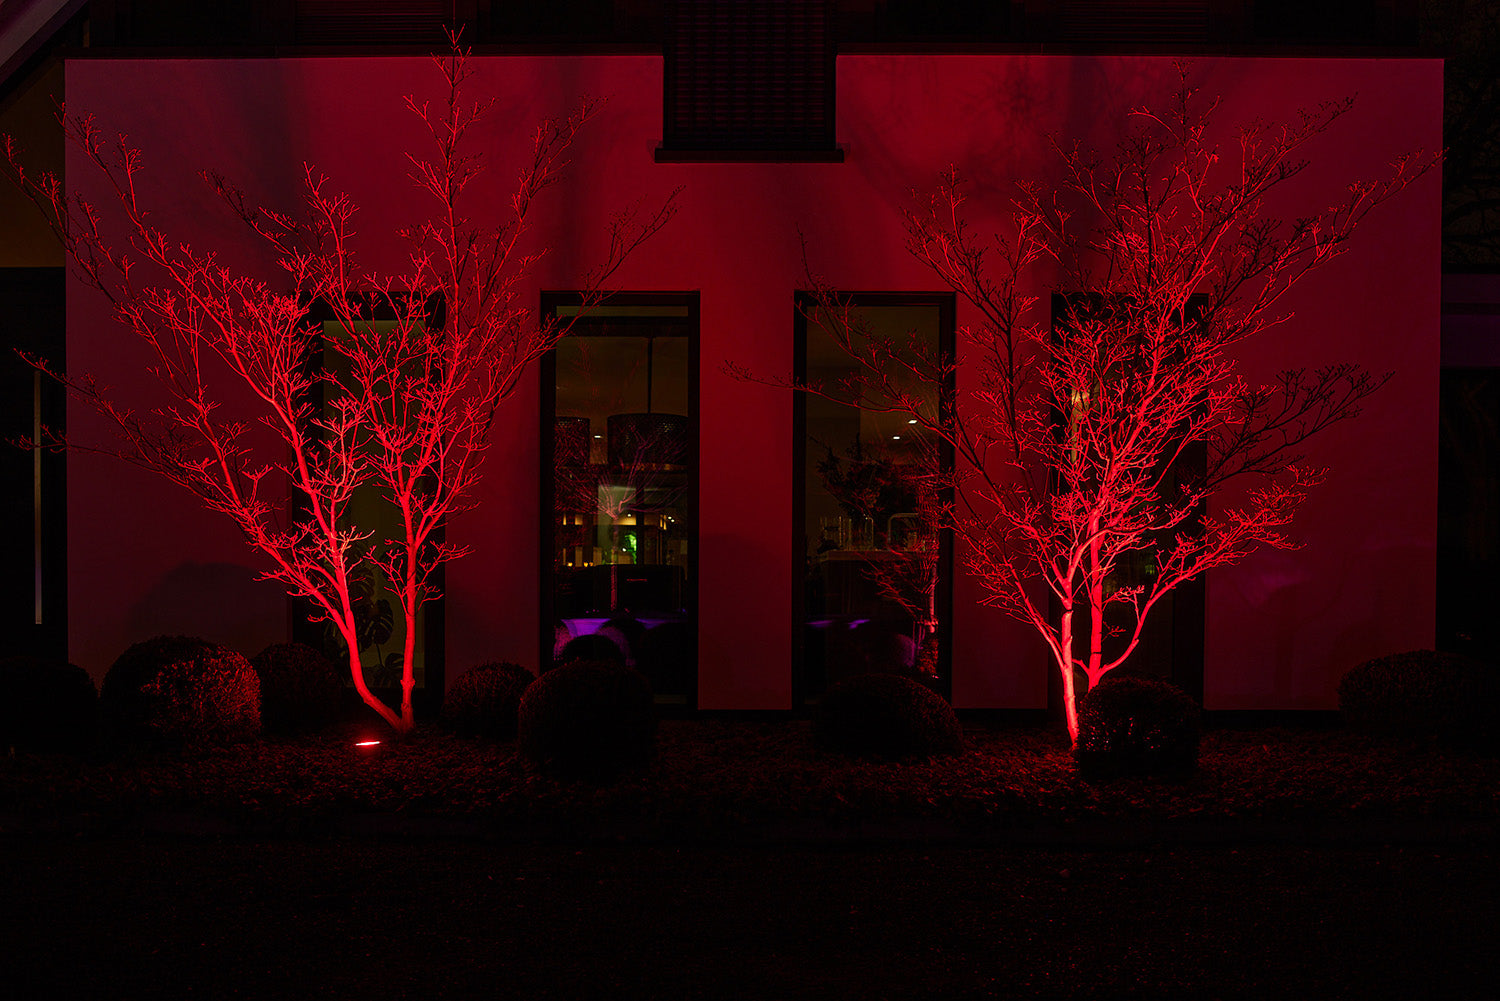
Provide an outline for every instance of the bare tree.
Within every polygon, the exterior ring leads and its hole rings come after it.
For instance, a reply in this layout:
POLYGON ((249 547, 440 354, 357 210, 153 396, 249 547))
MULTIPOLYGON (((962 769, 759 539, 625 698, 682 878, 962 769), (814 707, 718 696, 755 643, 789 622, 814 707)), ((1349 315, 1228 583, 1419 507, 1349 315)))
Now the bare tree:
POLYGON ((1303 149, 1351 109, 1351 100, 1325 104, 1285 126, 1257 123, 1240 129, 1236 153, 1226 164, 1208 136, 1215 106, 1197 97, 1185 69, 1165 111, 1133 111, 1126 135, 1109 155, 1054 141, 1059 170, 1054 180, 1021 186, 1006 231, 983 240, 968 222, 963 178, 952 170, 906 220, 909 252, 977 310, 982 322, 962 334, 980 372, 978 385, 947 420, 909 387, 913 381, 939 387, 953 376, 955 361, 929 349, 871 333, 839 294, 809 272, 820 321, 855 364, 854 374, 832 385, 767 380, 866 409, 900 412, 955 450, 954 502, 943 517, 963 541, 967 570, 982 583, 986 602, 1032 627, 1046 643, 1061 676, 1069 734, 1077 740, 1076 696, 1131 657, 1150 614, 1176 587, 1207 570, 1236 562, 1259 546, 1291 546, 1284 530, 1322 472, 1304 467, 1301 446, 1309 437, 1358 413, 1360 403, 1386 380, 1350 365, 1284 373, 1270 386, 1252 386, 1236 375, 1235 346, 1286 319, 1282 298, 1310 272, 1338 256, 1366 214, 1434 166, 1437 156, 1405 157, 1381 180, 1353 183, 1326 212, 1284 221, 1267 215, 1267 198, 1304 170, 1303 149), (1057 315, 1049 323, 1034 291, 1048 270, 1060 275, 1057 315), (1252 481, 1242 500, 1209 514, 1207 502, 1241 477, 1252 481), (1145 557, 1145 581, 1118 586, 1118 570, 1145 557), (1107 612, 1122 620, 1115 652, 1106 656, 1107 612), (1180 459, 1194 449, 1205 456, 1198 469, 1180 459))
MULTIPOLYGON (((574 137, 599 108, 597 101, 539 127, 505 219, 495 227, 479 226, 465 217, 462 197, 482 166, 463 141, 491 103, 467 103, 461 89, 472 72, 456 38, 451 52, 434 59, 448 91, 437 107, 406 100, 429 130, 435 149, 427 158, 408 155, 413 181, 433 198, 433 214, 408 231, 409 262, 400 274, 380 274, 361 265, 354 255, 353 204, 310 167, 306 170, 303 213, 295 216, 259 207, 220 175, 204 175, 230 208, 273 248, 287 276, 281 285, 233 271, 156 229, 135 191, 143 156, 124 139, 106 140, 91 116, 59 114, 66 136, 109 183, 125 227, 122 247, 99 206, 65 192, 55 175, 26 173, 13 141, 5 139, 8 173, 48 214, 79 279, 107 297, 117 318, 147 343, 167 404, 142 415, 113 400, 92 377, 52 373, 80 399, 117 424, 122 440, 108 451, 185 487, 210 508, 229 516, 272 565, 266 574, 309 602, 344 640, 354 686, 363 700, 401 733, 412 728, 416 622, 420 606, 437 595, 433 571, 463 552, 439 536, 445 520, 470 508, 496 410, 515 389, 522 374, 568 330, 564 323, 535 317, 520 295, 538 256, 520 249, 535 197, 558 180, 574 137), (367 684, 359 650, 358 587, 373 571, 397 598, 405 626, 399 706, 387 706, 367 684), (248 389, 276 445, 268 451, 247 422, 228 417, 210 385, 227 371, 248 389), (350 499, 372 484, 399 514, 400 530, 380 539, 350 518, 350 499), (311 320, 315 307, 330 318, 321 328, 311 320)), ((586 308, 627 255, 668 221, 676 193, 654 214, 639 220, 627 212, 613 220, 608 258, 584 279, 586 308)))

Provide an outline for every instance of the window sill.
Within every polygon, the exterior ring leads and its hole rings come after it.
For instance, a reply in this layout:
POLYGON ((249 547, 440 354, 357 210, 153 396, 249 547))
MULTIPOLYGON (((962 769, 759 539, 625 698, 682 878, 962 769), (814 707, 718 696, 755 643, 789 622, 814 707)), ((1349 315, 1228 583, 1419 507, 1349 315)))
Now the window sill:
POLYGON ((798 163, 842 163, 845 159, 844 148, 835 146, 830 148, 802 149, 706 149, 658 147, 655 151, 655 163, 708 163, 715 162, 738 163, 766 163, 775 162, 798 163))

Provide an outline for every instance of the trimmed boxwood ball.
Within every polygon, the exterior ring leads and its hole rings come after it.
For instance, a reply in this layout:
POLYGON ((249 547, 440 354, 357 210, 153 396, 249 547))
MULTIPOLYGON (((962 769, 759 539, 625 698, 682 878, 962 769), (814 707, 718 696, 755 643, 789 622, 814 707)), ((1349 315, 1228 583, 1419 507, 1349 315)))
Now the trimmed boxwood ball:
POLYGON ((274 644, 265 648, 250 661, 260 683, 260 709, 262 726, 266 732, 288 734, 318 730, 339 720, 344 701, 343 675, 328 657, 307 644, 295 643, 274 644))
POLYGON ((72 664, 25 656, 0 659, 0 751, 81 753, 92 749, 96 738, 98 702, 92 678, 82 669, 72 664))
POLYGON ((144 726, 147 704, 140 691, 166 663, 197 656, 213 650, 213 643, 194 637, 161 635, 132 645, 120 655, 107 672, 100 688, 101 711, 105 724, 113 736, 133 732, 144 726))
POLYGON ((905 760, 957 754, 963 750, 962 729, 949 703, 916 681, 899 675, 878 673, 856 676, 832 686, 820 701, 814 720, 814 737, 820 748, 867 759, 905 760))
POLYGON ((616 645, 628 666, 636 667, 640 643, 646 632, 646 627, 639 620, 627 615, 615 615, 597 629, 597 634, 609 639, 616 645))
POLYGON ((518 713, 518 748, 522 755, 545 771, 562 776, 606 781, 628 768, 646 765, 653 755, 656 724, 653 696, 644 676, 614 661, 578 660, 549 671, 531 683, 521 696, 518 713))
POLYGON ((624 667, 626 663, 625 653, 611 637, 596 632, 575 637, 564 645, 553 665, 554 669, 570 662, 582 660, 615 662, 624 667))
POLYGON ((140 741, 177 746, 206 743, 227 743, 252 737, 260 731, 260 690, 257 676, 247 659, 232 649, 197 638, 178 636, 159 636, 128 648, 108 671, 101 689, 101 707, 112 736, 123 741, 140 741))
POLYGON ((442 721, 447 727, 460 734, 506 740, 516 736, 518 710, 522 695, 535 676, 524 667, 508 662, 494 662, 476 666, 459 676, 445 696, 442 712, 442 721))
POLYGON ((1338 689, 1340 710, 1347 726, 1360 732, 1381 736, 1429 737, 1470 748, 1495 747, 1500 739, 1500 673, 1496 667, 1462 655, 1428 650, 1415 650, 1365 661, 1342 676, 1338 689))
POLYGON ((1081 775, 1088 779, 1104 779, 1127 775, 1187 775, 1196 768, 1200 732, 1201 710, 1198 704, 1178 687, 1160 679, 1111 673, 1078 701, 1079 735, 1075 753, 1081 775))

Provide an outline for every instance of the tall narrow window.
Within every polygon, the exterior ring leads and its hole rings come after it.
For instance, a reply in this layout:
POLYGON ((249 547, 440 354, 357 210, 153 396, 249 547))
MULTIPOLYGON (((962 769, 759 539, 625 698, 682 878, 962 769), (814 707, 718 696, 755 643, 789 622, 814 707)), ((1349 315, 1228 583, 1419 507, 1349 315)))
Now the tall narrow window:
POLYGON ((1500 633, 1493 614, 1500 596, 1500 483, 1500 368, 1444 368, 1441 373, 1439 407, 1438 572, 1437 647, 1478 657, 1491 656, 1500 633))
MULTIPOLYGON (((1201 702, 1203 690, 1203 664, 1205 596, 1202 574, 1170 590, 1151 610, 1136 647, 1119 672, 1154 676, 1170 681, 1201 702)), ((1123 554, 1103 583, 1106 597, 1127 587, 1149 588, 1156 575, 1158 551, 1171 551, 1171 532, 1150 536, 1151 545, 1123 554)), ((1158 468, 1157 497, 1164 502, 1176 497, 1183 484, 1203 477, 1207 450, 1202 442, 1192 442, 1177 451, 1174 460, 1158 468)), ((1053 337, 1057 337, 1074 322, 1094 322, 1113 315, 1110 304, 1097 295, 1080 302, 1078 297, 1055 293, 1051 299, 1053 337)), ((1105 609, 1102 649, 1106 662, 1122 654, 1136 623, 1128 603, 1111 602, 1105 609)), ((1073 413, 1057 415, 1056 434, 1068 437, 1090 407, 1089 390, 1074 391, 1073 413)), ((1091 625, 1087 603, 1080 606, 1074 634, 1080 656, 1086 658, 1091 625)), ((1055 711, 1062 710, 1061 680, 1053 670, 1049 672, 1050 700, 1055 711)), ((1188 301, 1185 317, 1178 320, 1184 327, 1194 322, 1202 303, 1198 296, 1188 301)), ((1201 528, 1201 509, 1179 528, 1190 533, 1201 528)), ((1054 622, 1061 618, 1061 605, 1054 596, 1052 611, 1054 622)), ((1128 310, 1122 310, 1119 323, 1130 323, 1128 310)))
MULTIPOLYGON (((350 582, 350 594, 354 607, 360 658, 368 685, 380 695, 400 689, 406 633, 399 597, 371 562, 361 561, 359 574, 350 582)), ((443 687, 443 634, 442 599, 425 601, 416 611, 413 659, 414 697, 425 703, 440 700, 443 687)), ((383 540, 404 538, 404 528, 400 510, 381 484, 369 481, 357 487, 346 508, 346 522, 367 537, 355 545, 375 547, 383 540)), ((328 318, 327 308, 318 303, 311 312, 311 321, 320 325, 324 347, 317 361, 332 380, 316 382, 317 404, 325 418, 333 418, 336 405, 329 388, 350 383, 349 360, 335 347, 334 339, 342 335, 341 321, 328 318)), ((293 638, 323 651, 338 666, 348 664, 343 636, 328 622, 308 622, 313 605, 304 599, 294 600, 293 638)), ((398 326, 387 306, 378 305, 360 313, 370 330, 385 331, 398 326)), ((441 594, 444 574, 440 564, 430 576, 430 584, 441 594)), ((442 542, 441 528, 435 541, 442 542)))
POLYGON ((44 376, 25 361, 22 353, 40 358, 57 370, 65 369, 64 267, 0 268, 0 331, 6 346, 0 353, 0 455, 0 516, 11 530, 0 536, 0 570, 11 584, 12 600, 0 606, 0 626, 11 640, 12 652, 52 659, 67 659, 66 456, 59 450, 13 447, 12 442, 40 443, 65 434, 66 396, 58 382, 44 376))
MULTIPOLYGON (((802 568, 802 586, 797 589, 798 641, 794 657, 794 690, 799 704, 815 702, 831 684, 862 673, 905 673, 947 694, 951 545, 938 516, 947 475, 952 469, 951 450, 906 414, 854 408, 814 394, 794 396, 795 565, 802 568)), ((952 356, 954 301, 951 295, 870 293, 850 296, 856 348, 861 334, 907 341, 931 357, 952 356)), ((839 326, 806 297, 799 297, 796 313, 798 379, 834 386, 856 373, 855 363, 834 337, 839 326)), ((937 419, 951 403, 952 388, 906 375, 902 389, 922 400, 923 413, 937 419)))
POLYGON ((544 296, 543 314, 574 323, 544 364, 544 426, 548 431, 544 453, 544 663, 559 664, 580 657, 615 659, 637 669, 649 679, 659 704, 691 706, 696 696, 696 541, 697 447, 696 355, 697 299, 695 294, 617 294, 580 315, 579 297, 560 293, 544 296))

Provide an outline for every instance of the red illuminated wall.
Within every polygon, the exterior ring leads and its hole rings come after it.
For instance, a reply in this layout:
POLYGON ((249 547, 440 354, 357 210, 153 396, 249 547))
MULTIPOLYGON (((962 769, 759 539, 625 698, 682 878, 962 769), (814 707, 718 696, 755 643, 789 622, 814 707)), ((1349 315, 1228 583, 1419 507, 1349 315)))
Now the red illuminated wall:
MULTIPOLYGON (((801 283, 799 229, 821 274, 847 290, 937 291, 936 282, 904 253, 899 208, 940 169, 955 162, 973 178, 978 230, 1009 179, 1044 174, 1050 162, 1041 138, 1050 131, 1107 144, 1125 109, 1164 93, 1175 73, 1170 59, 1138 57, 840 56, 838 135, 848 157, 843 164, 656 164, 651 153, 661 138, 661 58, 642 56, 499 57, 476 60, 475 92, 499 95, 496 114, 479 136, 493 167, 479 188, 494 204, 507 197, 534 122, 590 94, 610 101, 576 149, 568 180, 548 193, 537 231, 551 248, 533 290, 574 288, 580 272, 602 257, 609 213, 642 198, 648 206, 683 184, 680 215, 617 276, 621 289, 701 291, 700 704, 706 708, 788 708, 791 696, 791 407, 785 394, 727 379, 719 365, 730 358, 766 374, 791 370, 792 293, 801 283)), ((1291 305, 1296 317, 1246 349, 1250 376, 1347 360, 1396 375, 1359 418, 1318 440, 1309 459, 1332 470, 1297 526, 1304 549, 1263 554, 1208 579, 1205 693, 1209 708, 1331 708, 1338 675, 1358 659, 1433 643, 1439 287, 1439 184, 1435 174, 1370 221, 1349 254, 1307 282, 1291 305)), ((420 146, 419 125, 400 105, 404 93, 438 97, 434 71, 421 59, 75 60, 66 67, 70 109, 88 109, 147 151, 146 197, 166 231, 241 260, 241 235, 193 172, 219 168, 270 204, 291 204, 303 160, 312 161, 358 202, 365 258, 396 261, 392 225, 416 218, 423 201, 404 176, 400 151, 420 146)), ((69 468, 71 658, 98 676, 125 645, 159 631, 194 632, 254 651, 287 635, 285 603, 225 521, 198 510, 185 495, 117 462, 75 453, 69 468)), ((1196 72, 1205 91, 1224 95, 1221 123, 1292 116, 1300 106, 1357 93, 1358 107, 1318 146, 1285 211, 1312 210, 1348 180, 1377 174, 1399 152, 1440 145, 1441 65, 1437 60, 1202 59, 1196 72)), ((450 525, 450 538, 475 552, 448 569, 448 677, 479 660, 504 658, 535 666, 537 637, 539 383, 533 376, 500 417, 478 509, 450 525)), ((975 589, 960 577, 955 589, 954 700, 961 707, 1045 705, 1047 659, 1024 631, 977 605, 975 589)), ((139 351, 92 297, 73 287, 68 302, 70 364, 97 374, 129 399, 150 402, 139 351)), ((69 426, 81 439, 104 432, 75 407, 69 426)), ((69 182, 93 183, 74 155, 69 182)))

